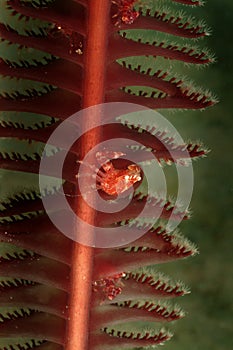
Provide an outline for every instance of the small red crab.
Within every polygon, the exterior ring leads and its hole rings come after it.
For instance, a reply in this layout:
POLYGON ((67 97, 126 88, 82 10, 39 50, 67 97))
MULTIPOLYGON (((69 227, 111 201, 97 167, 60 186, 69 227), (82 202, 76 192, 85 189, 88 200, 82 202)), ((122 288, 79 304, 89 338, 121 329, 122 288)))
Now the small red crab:
MULTIPOLYGON (((115 169, 111 161, 109 160, 102 165, 104 172, 99 171, 96 178, 99 184, 98 183, 97 189, 100 189, 109 195, 114 196, 122 193, 129 189, 132 185, 141 180, 141 174, 140 167, 134 164, 129 165, 126 169, 115 169)), ((112 158, 117 158, 125 154, 118 152, 113 152, 112 158)), ((96 156, 100 161, 104 154, 101 152, 97 152, 96 156)))
MULTIPOLYGON (((116 196, 126 191, 131 187, 137 182, 141 181, 141 171, 139 166, 135 164, 132 164, 127 167, 127 169, 115 169, 110 159, 116 159, 126 154, 120 152, 103 151, 105 152, 96 152, 96 158, 98 162, 102 167, 103 171, 95 167, 97 184, 96 188, 103 191, 107 194, 111 196, 116 196)), ((94 166, 89 166, 92 168, 94 166)), ((79 175, 76 176, 79 177, 79 175)))
POLYGON ((116 5, 118 7, 118 11, 117 12, 113 17, 113 18, 117 18, 117 22, 114 24, 117 25, 121 22, 125 24, 132 24, 139 16, 139 12, 134 9, 134 6, 137 1, 138 0, 112 0, 112 3, 116 5))
POLYGON ((124 273, 120 273, 115 275, 104 278, 93 282, 93 291, 96 292, 100 292, 102 291, 105 297, 112 301, 114 299, 122 292, 122 288, 124 285, 121 280, 121 278, 126 276, 126 274, 124 273))

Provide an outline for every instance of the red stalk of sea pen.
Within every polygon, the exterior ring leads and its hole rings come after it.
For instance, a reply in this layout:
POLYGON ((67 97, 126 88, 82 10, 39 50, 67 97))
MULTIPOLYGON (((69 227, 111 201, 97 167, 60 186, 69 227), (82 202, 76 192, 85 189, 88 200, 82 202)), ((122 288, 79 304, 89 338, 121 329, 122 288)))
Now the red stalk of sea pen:
MULTIPOLYGON (((81 349, 85 350, 89 348, 89 325, 91 298, 92 288, 94 251, 92 247, 82 245, 78 243, 73 243, 72 253, 71 278, 72 284, 70 288, 70 302, 69 307, 71 311, 68 325, 66 346, 66 350, 81 349), (80 286, 82 286, 82 293, 80 293, 80 286)), ((107 31, 109 25, 110 3, 108 0, 91 0, 87 17, 88 36, 86 47, 84 88, 83 97, 83 108, 87 108, 104 102, 106 62, 106 56, 108 42, 107 31)), ((94 130, 84 137, 81 144, 81 157, 90 151, 95 145, 99 143, 101 135, 98 130, 94 130)), ((85 221, 92 225, 94 231, 95 217, 95 210, 87 206, 80 196, 77 208, 77 214, 85 221)), ((92 118, 98 119, 102 117, 100 113, 96 113, 92 118)), ((93 234, 92 230, 89 231, 84 233, 91 238, 93 234)), ((88 123, 91 118, 87 118, 88 123)))

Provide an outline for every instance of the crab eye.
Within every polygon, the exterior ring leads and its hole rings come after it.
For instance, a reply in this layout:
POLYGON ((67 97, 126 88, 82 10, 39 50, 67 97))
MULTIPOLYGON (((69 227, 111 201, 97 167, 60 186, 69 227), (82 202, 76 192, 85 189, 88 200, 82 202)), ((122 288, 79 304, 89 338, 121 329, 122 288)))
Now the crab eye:
POLYGON ((141 174, 140 173, 140 167, 134 164, 132 164, 128 166, 128 170, 134 172, 141 174))
POLYGON ((135 170, 136 166, 133 164, 128 166, 128 170, 135 170))

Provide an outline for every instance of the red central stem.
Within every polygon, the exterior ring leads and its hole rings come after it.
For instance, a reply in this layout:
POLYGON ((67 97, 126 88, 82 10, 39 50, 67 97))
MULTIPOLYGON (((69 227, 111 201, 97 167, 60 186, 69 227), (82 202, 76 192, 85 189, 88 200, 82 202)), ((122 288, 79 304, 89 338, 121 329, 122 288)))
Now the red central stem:
MULTIPOLYGON (((92 288, 92 274, 93 266, 94 248, 77 243, 73 243, 71 274, 71 286, 69 308, 69 319, 67 333, 67 341, 65 347, 66 350, 88 350, 89 336, 89 328, 90 308, 92 288)), ((106 61, 106 55, 108 39, 108 27, 110 16, 110 8, 111 2, 108 0, 90 0, 88 8, 89 9, 87 26, 87 41, 85 51, 86 58, 84 75, 83 107, 86 108, 104 102, 106 61)), ((89 237, 92 236, 94 228, 95 212, 93 208, 87 206, 85 201, 81 197, 77 197, 78 201, 76 208, 77 215, 83 220, 93 225, 90 232, 81 232, 89 237)), ((99 129, 88 133, 88 138, 84 135, 82 144, 79 153, 83 156, 99 142, 101 136, 99 129)), ((87 127, 91 125, 91 121, 87 114, 85 121, 87 127)), ((95 115, 92 114, 91 118, 99 119, 103 116, 99 114, 95 115)), ((79 232, 79 226, 76 231, 79 232)))

